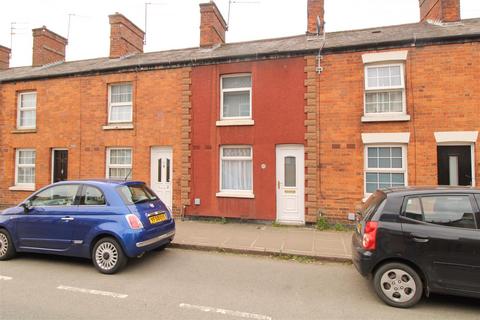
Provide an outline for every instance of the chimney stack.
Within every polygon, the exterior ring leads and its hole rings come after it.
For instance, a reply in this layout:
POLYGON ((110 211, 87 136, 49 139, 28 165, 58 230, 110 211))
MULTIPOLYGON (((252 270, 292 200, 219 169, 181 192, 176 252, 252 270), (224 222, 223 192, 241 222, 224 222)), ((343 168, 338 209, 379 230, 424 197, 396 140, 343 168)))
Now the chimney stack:
POLYGON ((145 32, 121 14, 117 12, 109 17, 111 27, 110 38, 110 58, 117 58, 132 54, 143 53, 143 49, 145 32))
POLYGON ((456 22, 461 20, 460 11, 460 0, 419 0, 420 10, 420 18, 421 22, 428 20, 440 21, 445 22, 456 22))
POLYGON ((227 23, 225 21, 218 8, 214 2, 210 1, 209 3, 201 3, 200 6, 201 19, 200 32, 200 46, 203 47, 212 47, 210 46, 225 44, 225 34, 228 29, 227 23))
POLYGON ((11 49, 8 48, 0 45, 0 70, 5 70, 9 68, 9 64, 11 49))
POLYGON ((307 10, 308 20, 307 30, 307 34, 322 34, 324 31, 324 0, 308 0, 307 10), (317 20, 319 17, 320 23, 319 28, 317 28, 318 24, 317 20))
POLYGON ((43 27, 32 30, 33 38, 33 44, 32 65, 35 67, 57 62, 61 61, 65 61, 65 50, 68 43, 67 39, 49 30, 44 26, 43 27))

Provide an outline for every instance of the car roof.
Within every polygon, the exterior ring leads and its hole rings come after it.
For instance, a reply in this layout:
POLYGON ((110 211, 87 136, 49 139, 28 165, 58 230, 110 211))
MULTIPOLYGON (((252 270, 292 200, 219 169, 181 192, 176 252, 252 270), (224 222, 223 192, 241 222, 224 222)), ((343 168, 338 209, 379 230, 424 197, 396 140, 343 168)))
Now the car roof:
POLYGON ((86 179, 82 180, 73 180, 63 181, 55 183, 55 185, 62 184, 89 184, 97 186, 112 186, 123 185, 127 185, 146 184, 142 181, 134 181, 130 180, 124 181, 125 180, 104 179, 86 179))
POLYGON ((423 194, 436 193, 475 193, 480 194, 480 188, 473 187, 469 186, 417 186, 415 187, 407 187, 389 188, 381 189, 380 191, 387 195, 402 196, 419 195, 423 194))

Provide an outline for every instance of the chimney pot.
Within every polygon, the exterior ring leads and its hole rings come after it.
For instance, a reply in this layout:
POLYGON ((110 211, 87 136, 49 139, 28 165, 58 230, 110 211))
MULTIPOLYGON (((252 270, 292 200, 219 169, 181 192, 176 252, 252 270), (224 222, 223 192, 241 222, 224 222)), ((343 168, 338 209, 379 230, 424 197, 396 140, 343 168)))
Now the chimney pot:
POLYGON ((117 58, 131 54, 143 53, 145 32, 120 13, 116 12, 115 14, 109 16, 109 20, 111 28, 110 37, 110 58, 117 58))
POLYGON ((420 19, 422 22, 428 20, 432 20, 446 22, 453 22, 460 21, 461 17, 460 10, 460 0, 419 0, 420 12, 420 19))
POLYGON ((9 63, 11 51, 12 50, 8 48, 0 45, 0 70, 5 70, 9 68, 9 63))
POLYGON ((322 34, 324 31, 324 0, 308 0, 307 9, 308 22, 307 29, 307 34, 322 34), (317 21, 318 17, 320 20, 320 27, 318 31, 316 26, 318 25, 317 21))
POLYGON ((201 19, 200 32, 200 47, 209 47, 211 46, 225 44, 225 34, 228 29, 227 24, 221 13, 213 0, 208 3, 201 3, 200 6, 201 19))
POLYGON ((65 54, 66 46, 68 43, 67 39, 53 32, 46 28, 46 26, 42 26, 41 28, 33 29, 32 31, 33 37, 33 41, 32 64, 35 67, 57 62, 61 61, 65 61, 65 54))

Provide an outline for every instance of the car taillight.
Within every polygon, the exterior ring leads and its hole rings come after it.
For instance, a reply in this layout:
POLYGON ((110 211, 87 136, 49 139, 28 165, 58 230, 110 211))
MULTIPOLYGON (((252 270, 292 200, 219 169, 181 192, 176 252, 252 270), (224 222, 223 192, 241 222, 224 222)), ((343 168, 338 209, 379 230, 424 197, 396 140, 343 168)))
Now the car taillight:
POLYGON ((143 228, 143 225, 139 218, 135 215, 134 214, 130 214, 126 216, 127 221, 130 227, 134 230, 135 230, 143 228))
POLYGON ((376 248, 376 237, 378 226, 378 222, 374 222, 370 221, 366 223, 363 238, 363 242, 362 242, 364 249, 369 250, 375 250, 376 248))

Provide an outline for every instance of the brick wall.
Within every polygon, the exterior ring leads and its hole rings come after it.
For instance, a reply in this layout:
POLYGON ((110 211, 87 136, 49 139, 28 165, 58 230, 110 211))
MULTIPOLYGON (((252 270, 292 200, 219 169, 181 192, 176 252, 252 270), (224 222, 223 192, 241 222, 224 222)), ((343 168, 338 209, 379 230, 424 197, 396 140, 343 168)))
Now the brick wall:
POLYGON ((107 147, 131 147, 133 151, 133 179, 150 183, 150 146, 173 146, 173 202, 176 213, 180 212, 181 192, 182 162, 184 151, 181 146, 182 110, 183 96, 188 95, 188 87, 184 86, 186 73, 185 69, 171 69, 169 70, 148 71, 137 73, 125 73, 97 76, 68 78, 4 84, 0 85, 0 134, 2 138, 0 149, 0 204, 14 204, 28 196, 29 192, 7 190, 14 184, 14 164, 16 148, 35 148, 37 156, 36 163, 36 185, 37 189, 51 182, 51 148, 68 148, 69 152, 68 174, 70 179, 104 178, 106 174, 105 161, 107 147), (102 126, 107 125, 108 83, 127 82, 133 83, 133 110, 134 128, 130 130, 103 130, 102 126), (33 133, 15 133, 17 93, 26 90, 37 90, 37 130, 33 133))
POLYGON ((227 29, 227 25, 224 19, 219 10, 214 2, 207 3, 201 3, 200 6, 201 17, 200 34, 200 47, 206 47, 225 43, 225 34, 227 29))
POLYGON ((141 53, 143 52, 144 38, 145 34, 143 30, 142 30, 120 13, 118 13, 109 16, 110 26, 111 24, 110 41, 110 58, 118 58, 130 54, 141 53))
POLYGON ((44 26, 42 28, 32 29, 33 39, 32 66, 40 66, 65 60, 65 52, 67 43, 68 43, 67 39, 49 30, 44 26))
POLYGON ((446 22, 452 22, 460 20, 460 0, 419 0, 421 21, 429 20, 438 20, 446 22))
MULTIPOLYGON (((364 147, 360 133, 410 132, 410 141, 407 152, 409 185, 437 185, 437 145, 434 135, 435 131, 480 131, 480 83, 475 80, 480 71, 480 43, 468 43, 399 49, 409 51, 406 67, 406 80, 407 112, 411 117, 411 121, 366 123, 361 123, 364 107, 364 65, 362 61, 362 52, 338 54, 327 54, 322 61, 324 71, 318 77, 319 121, 319 186, 318 191, 319 209, 333 219, 344 220, 364 198, 364 147)), ((477 142, 475 146, 475 169, 477 185, 480 185, 480 149, 477 142)))

